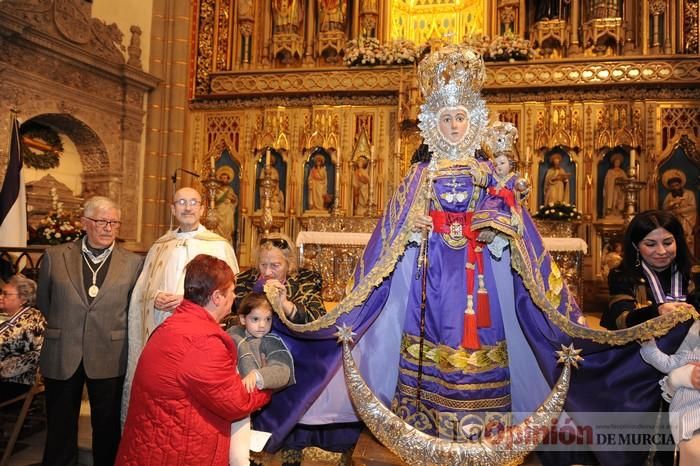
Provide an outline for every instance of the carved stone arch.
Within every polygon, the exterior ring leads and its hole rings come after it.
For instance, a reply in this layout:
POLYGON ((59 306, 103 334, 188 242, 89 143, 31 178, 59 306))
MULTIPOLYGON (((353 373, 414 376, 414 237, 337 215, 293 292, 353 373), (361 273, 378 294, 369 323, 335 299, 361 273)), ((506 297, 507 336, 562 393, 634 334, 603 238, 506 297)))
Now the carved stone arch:
POLYGON ((635 147, 637 146, 634 133, 628 128, 626 127, 620 129, 615 133, 614 140, 612 146, 628 146, 635 147))
POLYGON ((595 147, 600 148, 606 148, 612 147, 616 144, 613 143, 613 137, 609 130, 606 129, 600 133, 596 139, 595 147))
MULTIPOLYGON (((112 164, 105 145, 94 129, 89 126, 88 124, 72 115, 63 113, 45 113, 33 117, 32 120, 52 127, 67 135, 75 145, 80 157, 83 168, 83 191, 85 192, 90 180, 91 175, 99 174, 110 171, 112 164)), ((109 195, 110 193, 104 192, 104 186, 99 191, 91 194, 109 195)))
POLYGON ((657 159, 654 168, 654 172, 657 173, 661 166, 669 160, 677 148, 681 147, 688 158, 691 162, 700 167, 700 140, 691 132, 684 132, 676 135, 661 153, 657 159))
POLYGON ((563 129, 558 129, 552 137, 548 146, 553 147, 551 148, 558 146, 571 147, 571 139, 570 135, 567 131, 563 129))

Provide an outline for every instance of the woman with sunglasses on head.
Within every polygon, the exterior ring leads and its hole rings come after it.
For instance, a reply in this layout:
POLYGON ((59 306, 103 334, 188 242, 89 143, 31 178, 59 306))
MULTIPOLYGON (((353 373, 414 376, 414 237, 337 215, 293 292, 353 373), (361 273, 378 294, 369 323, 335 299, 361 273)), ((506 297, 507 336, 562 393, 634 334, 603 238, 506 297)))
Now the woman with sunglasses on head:
MULTIPOLYGON (((236 312, 243 298, 251 292, 265 293, 275 309, 283 311, 286 318, 293 324, 306 324, 315 320, 326 313, 321 295, 322 277, 316 272, 298 267, 296 246, 289 237, 281 233, 270 233, 260 239, 258 247, 254 254, 255 267, 237 275, 235 291, 236 295, 234 306, 236 312)), ((315 426, 297 425, 292 431, 281 453, 284 465, 300 465, 303 448, 309 446, 326 446, 323 427, 315 426)), ((289 331, 281 319, 273 318, 272 327, 284 340, 289 331)), ((229 318, 226 323, 227 327, 237 324, 233 319, 229 318)))
POLYGON ((302 324, 310 322, 325 314, 325 308, 321 296, 322 280, 320 275, 316 272, 298 267, 296 247, 289 237, 280 233, 271 233, 261 239, 254 260, 256 267, 238 274, 236 287, 237 303, 251 291, 260 292, 266 292, 270 290, 276 290, 275 299, 268 294, 276 308, 283 310, 288 320, 296 324, 302 324))
POLYGON ((35 282, 21 275, 14 275, 2 287, 0 293, 0 310, 4 315, 4 320, 0 325, 0 401, 8 400, 29 390, 36 377, 40 351, 44 337, 46 322, 40 311, 35 308, 36 292, 37 286, 35 282))
POLYGON ((693 260, 684 237, 682 226, 678 219, 669 212, 663 211, 649 210, 636 215, 627 228, 623 242, 624 252, 622 264, 610 272, 608 279, 610 295, 609 307, 602 315, 601 326, 611 330, 628 328, 685 306, 689 303, 698 306, 698 295, 690 282, 690 271, 693 260))

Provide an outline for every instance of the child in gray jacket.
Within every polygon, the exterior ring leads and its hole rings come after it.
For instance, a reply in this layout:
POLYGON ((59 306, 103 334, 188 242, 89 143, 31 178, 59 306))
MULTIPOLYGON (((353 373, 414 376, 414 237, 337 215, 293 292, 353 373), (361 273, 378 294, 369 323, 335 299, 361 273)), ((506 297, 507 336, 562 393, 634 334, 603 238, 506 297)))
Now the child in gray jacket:
MULTIPOLYGON (((284 388, 295 383, 293 358, 287 347, 280 337, 270 332, 273 312, 271 305, 263 293, 250 292, 241 302, 238 312, 241 325, 232 327, 227 331, 237 345, 238 357, 238 369, 245 387, 251 392, 254 388, 276 390, 284 388)), ((232 466, 249 466, 250 424, 250 417, 232 423, 229 462, 232 466)))

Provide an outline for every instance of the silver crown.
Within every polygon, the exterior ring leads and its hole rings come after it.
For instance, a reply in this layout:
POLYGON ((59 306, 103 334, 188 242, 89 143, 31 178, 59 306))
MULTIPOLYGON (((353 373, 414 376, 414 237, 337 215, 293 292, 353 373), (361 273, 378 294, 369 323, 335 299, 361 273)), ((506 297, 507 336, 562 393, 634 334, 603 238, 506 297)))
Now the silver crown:
POLYGON ((433 52, 423 59, 418 66, 418 75, 419 85, 425 99, 419 115, 419 127, 425 142, 433 154, 432 160, 445 159, 454 161, 472 158, 482 139, 484 130, 488 122, 488 111, 480 93, 485 77, 485 67, 481 56, 475 49, 462 45, 450 45, 433 52), (438 122, 441 109, 461 107, 468 113, 469 126, 464 138, 456 143, 451 143, 440 133, 438 122))
POLYGON ((497 121, 490 126, 482 142, 482 148, 491 159, 500 155, 504 155, 513 160, 517 160, 517 152, 516 145, 518 138, 518 129, 511 123, 497 121))
POLYGON ((451 83, 454 88, 471 93, 479 93, 483 86, 486 74, 483 58, 480 53, 470 47, 454 45, 449 45, 431 53, 418 64, 418 73, 419 85, 422 93, 426 97, 435 93, 445 91, 451 83))

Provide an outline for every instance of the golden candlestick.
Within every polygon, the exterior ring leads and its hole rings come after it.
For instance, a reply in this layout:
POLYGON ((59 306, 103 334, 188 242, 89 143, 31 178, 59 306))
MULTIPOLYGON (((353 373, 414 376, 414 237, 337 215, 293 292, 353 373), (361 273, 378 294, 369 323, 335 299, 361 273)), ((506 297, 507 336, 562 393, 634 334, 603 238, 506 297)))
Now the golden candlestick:
POLYGON ((223 182, 217 179, 215 175, 215 165, 212 164, 207 178, 202 181, 202 185, 206 188, 206 199, 207 211, 203 222, 206 228, 211 231, 215 231, 219 221, 216 209, 216 198, 217 192, 223 184, 223 182))
POLYGON ((628 171, 628 177, 625 179, 617 179, 616 184, 621 185, 625 194, 625 207, 623 216, 625 224, 627 226, 638 212, 638 205, 639 193, 646 184, 646 182, 637 180, 637 167, 633 164, 628 171))
POLYGON ((262 197, 261 201, 262 205, 262 223, 261 225, 263 236, 269 235, 273 222, 273 218, 271 205, 272 189, 273 183, 271 166, 269 163, 269 150, 268 155, 263 171, 263 177, 261 181, 262 188, 262 197))

